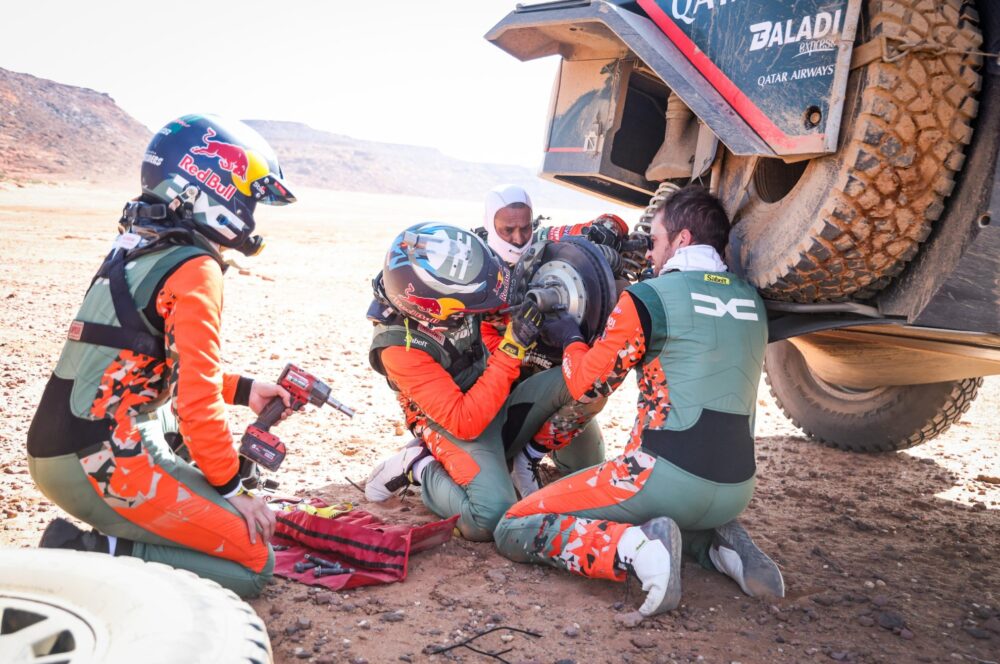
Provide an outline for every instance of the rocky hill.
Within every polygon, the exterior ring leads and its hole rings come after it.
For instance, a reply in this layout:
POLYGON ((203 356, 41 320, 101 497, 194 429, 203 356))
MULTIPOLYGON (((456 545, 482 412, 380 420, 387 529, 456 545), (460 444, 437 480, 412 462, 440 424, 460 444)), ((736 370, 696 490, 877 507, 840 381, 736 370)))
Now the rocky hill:
POLYGON ((481 199, 487 190, 501 182, 522 185, 543 207, 594 207, 598 200, 540 179, 527 168, 511 165, 465 162, 445 155, 435 148, 367 141, 317 130, 301 123, 255 120, 245 121, 264 136, 279 154, 284 172, 290 183, 311 187, 379 193, 402 194, 451 199, 481 199))
MULTIPOLYGON (((525 187, 537 202, 538 209, 594 207, 598 200, 539 179, 529 169, 512 165, 473 163, 451 158, 434 148, 367 141, 321 131, 300 123, 275 121, 248 120, 276 149, 289 182, 296 186, 453 199, 481 199, 488 189, 500 183, 514 183, 525 187)), ((153 132, 124 112, 109 95, 0 68, 0 179, 80 179, 101 180, 136 179, 141 156, 153 132)))
POLYGON ((98 179, 116 179, 122 177, 136 177, 136 169, 151 134, 149 130, 118 107, 110 96, 88 89, 63 84, 0 68, 0 178, 59 177, 98 179))

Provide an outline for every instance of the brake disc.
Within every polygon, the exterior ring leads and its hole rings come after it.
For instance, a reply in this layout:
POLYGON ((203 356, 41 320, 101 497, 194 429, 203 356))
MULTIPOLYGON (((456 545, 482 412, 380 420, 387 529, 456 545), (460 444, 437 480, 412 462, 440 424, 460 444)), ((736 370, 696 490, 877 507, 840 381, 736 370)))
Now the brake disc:
POLYGON ((591 343, 600 335, 615 304, 617 292, 613 273, 604 255, 587 239, 570 236, 558 242, 544 241, 533 244, 517 266, 515 283, 520 295, 519 302, 526 298, 532 300, 544 314, 564 310, 576 320, 587 343, 591 343))

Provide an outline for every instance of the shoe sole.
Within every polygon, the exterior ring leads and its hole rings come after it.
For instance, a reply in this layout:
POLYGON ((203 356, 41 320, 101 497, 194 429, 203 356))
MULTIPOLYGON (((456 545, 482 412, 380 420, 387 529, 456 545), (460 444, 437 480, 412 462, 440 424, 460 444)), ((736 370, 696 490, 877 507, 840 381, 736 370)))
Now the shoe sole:
POLYGON ((57 517, 46 527, 39 541, 38 548, 61 548, 68 542, 80 536, 83 531, 67 520, 61 517, 57 517))
POLYGON ((666 517, 658 517, 642 525, 641 530, 650 539, 656 538, 663 542, 670 555, 670 570, 667 591, 660 603, 650 615, 654 615, 675 609, 680 603, 682 595, 681 580, 681 536, 680 529, 673 520, 666 517))
POLYGON ((741 587, 745 593, 753 597, 784 597, 785 593, 783 578, 777 564, 756 546, 748 532, 738 522, 730 522, 716 529, 717 535, 737 553, 743 565, 743 583, 741 587))

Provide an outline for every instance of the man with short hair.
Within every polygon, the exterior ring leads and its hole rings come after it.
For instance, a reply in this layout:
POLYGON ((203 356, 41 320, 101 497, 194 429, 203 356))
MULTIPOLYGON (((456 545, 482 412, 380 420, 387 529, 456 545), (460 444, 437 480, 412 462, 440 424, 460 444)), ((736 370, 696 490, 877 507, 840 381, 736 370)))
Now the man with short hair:
POLYGON ((676 608, 681 599, 680 556, 682 549, 706 567, 731 576, 750 596, 783 596, 784 584, 778 567, 759 550, 736 519, 749 503, 755 483, 753 428, 757 388, 767 339, 766 311, 755 288, 728 270, 722 259, 730 224, 719 200, 700 187, 687 187, 665 200, 653 217, 650 257, 657 277, 631 286, 621 295, 601 337, 590 347, 580 341, 580 331, 571 317, 561 316, 542 327, 550 344, 564 348, 562 371, 574 399, 613 392, 635 366, 640 394, 637 417, 627 447, 620 456, 553 483, 513 505, 494 532, 499 551, 512 560, 547 564, 589 577, 623 580, 628 573, 639 578, 648 595, 639 612, 651 615, 676 608))

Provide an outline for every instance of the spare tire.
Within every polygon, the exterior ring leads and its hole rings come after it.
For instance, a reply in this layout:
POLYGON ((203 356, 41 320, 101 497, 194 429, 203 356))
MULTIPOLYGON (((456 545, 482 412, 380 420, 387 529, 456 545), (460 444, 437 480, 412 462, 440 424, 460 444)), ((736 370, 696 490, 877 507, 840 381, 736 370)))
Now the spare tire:
POLYGON ((889 452, 913 447, 941 435, 968 410, 983 382, 982 377, 928 384, 877 387, 866 390, 856 390, 827 383, 810 371, 802 355, 789 340, 769 344, 765 356, 766 381, 774 398, 786 416, 809 436, 829 446, 857 452, 889 452))
POLYGON ((130 664, 137 662, 171 664, 181 662, 264 664, 272 662, 270 642, 263 623, 250 606, 219 585, 189 572, 133 558, 51 549, 0 549, 0 662, 18 662, 130 664))
POLYGON ((864 6, 858 30, 858 43, 885 36, 892 47, 921 42, 948 50, 943 55, 911 47, 890 63, 880 59, 850 73, 837 153, 791 165, 778 160, 726 155, 720 190, 735 224, 730 258, 768 298, 804 302, 865 298, 886 285, 916 253, 940 215, 965 159, 964 146, 970 143, 981 79, 978 70, 982 56, 969 53, 982 45, 977 14, 960 0, 869 0, 864 6))

